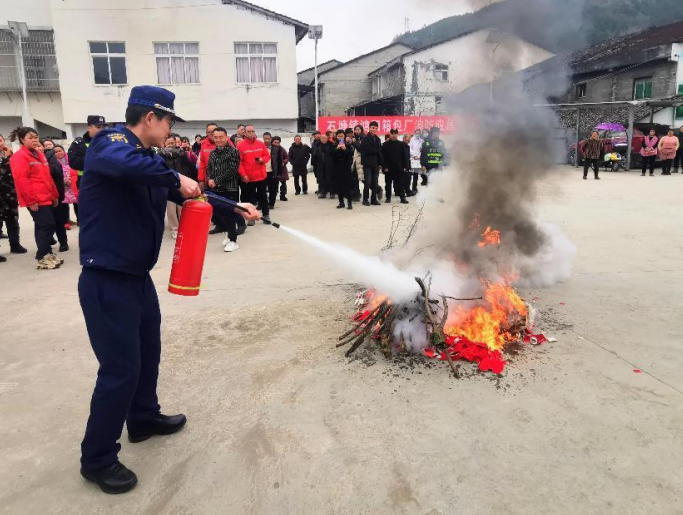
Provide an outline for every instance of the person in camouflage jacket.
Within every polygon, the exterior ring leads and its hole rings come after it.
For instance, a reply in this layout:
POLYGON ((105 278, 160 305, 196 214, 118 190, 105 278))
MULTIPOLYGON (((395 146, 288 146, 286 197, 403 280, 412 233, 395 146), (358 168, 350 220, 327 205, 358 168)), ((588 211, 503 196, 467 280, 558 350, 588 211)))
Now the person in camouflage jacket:
MULTIPOLYGON (((12 154, 11 149, 5 145, 5 139, 0 134, 0 229, 4 223, 7 230, 7 236, 9 239, 11 252, 19 254, 28 252, 20 245, 19 234, 19 226, 18 219, 19 213, 17 196, 9 163, 9 159, 12 154)), ((6 257, 0 256, 0 262, 6 261, 6 257)))

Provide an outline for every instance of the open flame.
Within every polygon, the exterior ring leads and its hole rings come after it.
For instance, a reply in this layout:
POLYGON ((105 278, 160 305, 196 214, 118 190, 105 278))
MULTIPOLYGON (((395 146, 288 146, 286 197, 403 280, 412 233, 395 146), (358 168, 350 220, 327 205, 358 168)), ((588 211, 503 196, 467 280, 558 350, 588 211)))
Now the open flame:
POLYGON ((448 319, 444 333, 453 336, 462 336, 473 342, 477 342, 486 345, 489 350, 502 350, 507 342, 514 340, 519 336, 511 333, 511 328, 519 324, 520 320, 525 320, 528 312, 526 304, 511 286, 505 283, 490 283, 486 281, 482 281, 486 289, 484 296, 485 304, 469 309, 459 306, 448 319))
POLYGON ((500 231, 494 230, 489 226, 488 226, 485 231, 482 235, 482 240, 478 244, 479 248, 484 248, 490 245, 500 245, 501 241, 500 231))

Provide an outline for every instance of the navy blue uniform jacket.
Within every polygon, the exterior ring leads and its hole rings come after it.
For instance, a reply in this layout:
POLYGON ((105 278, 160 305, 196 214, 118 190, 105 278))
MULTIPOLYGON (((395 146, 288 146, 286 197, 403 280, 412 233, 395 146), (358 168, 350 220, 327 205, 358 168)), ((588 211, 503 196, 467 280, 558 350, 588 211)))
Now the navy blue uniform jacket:
MULTIPOLYGON (((145 275, 154 267, 157 261, 164 232, 164 218, 168 199, 181 205, 185 200, 178 191, 180 181, 178 172, 169 168, 163 159, 150 149, 144 149, 136 136, 126 128, 103 129, 93 139, 85 156, 85 169, 79 193, 80 259, 82 266, 115 271, 136 275, 145 275)), ((216 209, 232 211, 231 206, 220 206, 210 202, 216 209)))

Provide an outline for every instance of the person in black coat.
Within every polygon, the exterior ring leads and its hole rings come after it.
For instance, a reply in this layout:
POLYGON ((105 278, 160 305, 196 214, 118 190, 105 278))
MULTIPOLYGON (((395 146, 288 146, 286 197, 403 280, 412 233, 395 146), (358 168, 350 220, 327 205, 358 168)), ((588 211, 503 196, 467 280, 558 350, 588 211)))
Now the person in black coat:
POLYGON ((346 207, 350 210, 352 209, 353 191, 352 171, 354 151, 351 137, 347 137, 342 129, 336 132, 337 141, 333 155, 333 176, 334 188, 337 193, 339 201, 338 209, 342 209, 346 207), (345 206, 344 199, 348 200, 345 206))
POLYGON ((310 147, 302 143, 302 139, 300 135, 296 135, 293 143, 289 150, 289 161, 292 166, 293 176, 294 176, 295 194, 299 195, 303 192, 304 196, 308 194, 308 188, 307 175, 308 171, 307 167, 312 155, 312 151, 310 147))
POLYGON ((678 173, 679 168, 683 167, 683 126, 681 126, 678 133, 677 137, 680 143, 675 160, 674 165, 674 169, 673 173, 678 173))
POLYGON ((316 190, 315 194, 319 194, 320 186, 320 181, 318 168, 317 157, 317 152, 321 144, 321 135, 320 131, 315 131, 313 134, 313 139, 311 145, 311 164, 313 168, 315 178, 318 184, 318 190, 316 190))
POLYGON ((371 205, 380 205, 377 197, 380 168, 383 166, 382 143, 377 134, 379 126, 378 122, 374 121, 370 123, 368 134, 363 139, 360 147, 361 159, 363 167, 364 177, 363 205, 367 206, 371 205))
POLYGON ((55 234, 60 245, 59 252, 65 252, 69 250, 67 235, 65 225, 68 221, 68 214, 65 218, 63 215, 64 211, 62 205, 65 195, 64 172, 61 164, 55 155, 54 144, 50 141, 52 145, 52 149, 46 149, 41 145, 37 150, 44 152, 46 158, 50 169, 50 174, 57 189, 59 197, 58 204, 54 209, 55 227, 55 234))
POLYGON ((85 165, 85 160, 86 152, 96 134, 103 129, 107 127, 106 121, 104 117, 100 115, 89 115, 87 118, 87 132, 73 141, 68 151, 69 164, 73 170, 76 170, 78 174, 77 188, 80 189, 83 172, 85 165))
POLYGON ((333 171, 332 154, 335 148, 334 143, 329 141, 327 135, 321 134, 320 145, 314 149, 314 157, 318 171, 319 199, 325 199, 329 193, 330 198, 335 198, 333 182, 332 184, 333 171))
POLYGON ((390 139, 383 144, 382 151, 386 184, 386 203, 391 203, 392 184, 395 195, 401 198, 401 204, 408 204, 404 184, 405 176, 410 169, 410 161, 409 152, 406 154, 406 144, 398 139, 399 134, 397 129, 392 129, 390 133, 390 139))

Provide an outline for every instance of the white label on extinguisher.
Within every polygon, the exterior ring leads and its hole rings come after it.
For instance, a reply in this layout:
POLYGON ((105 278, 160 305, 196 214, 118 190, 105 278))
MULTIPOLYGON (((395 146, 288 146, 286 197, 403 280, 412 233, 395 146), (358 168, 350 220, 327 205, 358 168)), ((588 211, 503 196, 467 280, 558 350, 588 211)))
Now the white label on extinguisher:
POLYGON ((183 236, 182 232, 179 232, 177 237, 176 240, 176 244, 174 252, 173 260, 173 264, 177 264, 180 259, 182 244, 183 240, 183 236))

